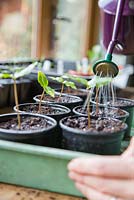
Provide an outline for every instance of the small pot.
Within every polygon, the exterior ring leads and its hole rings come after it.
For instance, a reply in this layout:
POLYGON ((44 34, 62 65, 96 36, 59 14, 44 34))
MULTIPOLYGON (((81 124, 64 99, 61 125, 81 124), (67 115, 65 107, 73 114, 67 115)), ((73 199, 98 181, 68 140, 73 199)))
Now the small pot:
MULTIPOLYGON (((48 113, 43 114, 45 113, 39 113, 42 115, 48 116, 53 118, 58 122, 64 117, 68 116, 70 114, 71 110, 68 108, 67 107, 56 104, 55 105, 51 104, 45 104, 41 105, 42 107, 49 108, 49 107, 58 111, 60 112, 55 114, 53 112, 52 114, 50 113, 46 114, 48 113)), ((22 113, 33 113, 38 114, 39 103, 26 103, 22 104, 19 104, 18 106, 18 110, 16 106, 14 106, 14 110, 17 112, 18 111, 22 113), (30 107, 31 105, 31 109, 30 107)))
MULTIPOLYGON (((110 99, 111 99, 110 97, 108 102, 107 102, 107 106, 112 107, 119 108, 124 110, 128 112, 129 114, 128 118, 126 119, 126 123, 128 126, 128 128, 125 134, 124 139, 129 139, 131 135, 131 131, 133 119, 134 111, 134 100, 129 99, 125 98, 116 98, 115 102, 119 103, 118 104, 114 104, 114 106, 111 102, 110 104, 110 99), (126 102, 126 105, 122 105, 124 104, 121 102, 126 102)), ((102 98, 102 103, 98 105, 102 106, 106 106, 104 103, 103 105, 103 100, 102 98)), ((96 102, 94 101, 90 101, 94 104, 96 104, 96 102)))
MULTIPOLYGON (((106 132, 100 131, 96 131, 92 129, 87 130, 83 130, 76 128, 69 127, 69 125, 65 125, 65 123, 68 119, 74 126, 74 122, 71 121, 75 119, 75 122, 78 123, 79 119, 82 118, 83 118, 84 122, 88 120, 87 117, 75 116, 71 116, 69 117, 64 118, 60 121, 60 125, 63 130, 63 148, 70 150, 85 152, 90 153, 106 155, 115 155, 120 154, 121 142, 123 138, 125 130, 127 129, 127 125, 119 120, 110 118, 110 124, 112 120, 113 121, 115 122, 115 129, 119 131, 111 131, 111 133, 104 131, 106 132), (116 126, 120 125, 121 125, 121 130, 116 129, 116 126)), ((95 122, 97 121, 95 120, 94 120, 95 122)), ((107 118, 102 118, 105 119, 107 118)))
MULTIPOLYGON (((74 100, 72 101, 74 102, 60 102, 57 100, 56 102, 54 98, 52 99, 54 100, 42 100, 42 103, 53 104, 57 104, 68 107, 68 108, 72 110, 75 106, 81 105, 83 102, 83 101, 80 97, 64 94, 63 94, 60 96, 64 98, 65 97, 69 98, 68 97, 74 100)), ((41 95, 38 95, 33 98, 36 102, 40 102, 40 99, 41 95)), ((57 98, 59 98, 59 93, 56 92, 55 94, 55 98, 59 99, 57 98)), ((49 95, 44 95, 47 97, 49 97, 49 95)))
MULTIPOLYGON (((73 96, 77 96, 81 98, 81 100, 82 98, 84 102, 87 98, 88 93, 90 92, 85 89, 69 89, 69 91, 66 87, 63 92, 63 93, 68 94, 73 96)), ((60 92, 61 89, 58 89, 55 91, 60 92)))
MULTIPOLYGON (((39 127, 35 130, 29 129, 31 130, 18 130, 8 129, 2 128, 1 123, 6 122, 13 119, 17 119, 17 114, 15 113, 9 113, 11 114, 6 114, 0 115, 0 139, 24 143, 39 145, 55 147, 59 146, 59 142, 57 138, 57 134, 55 131, 55 130, 57 123, 55 120, 49 117, 37 114, 24 113, 20 113, 21 119, 22 121, 22 117, 28 117, 42 118, 43 120, 47 120, 47 123, 51 126, 47 127, 45 126, 41 128, 39 127)), ((31 121, 30 122, 31 124, 31 121)))
MULTIPOLYGON (((93 106, 94 105, 90 106, 90 116, 94 118, 103 117, 109 117, 117 119, 123 121, 124 123, 129 116, 129 113, 126 111, 118 108, 110 107, 104 108, 106 107, 99 107, 99 112, 97 116, 96 115, 95 110, 96 112, 96 107, 95 105, 93 106), (92 112, 93 110, 94 112, 94 113, 92 112), (120 112, 119 114, 117 113, 120 112)), ((74 114, 81 116, 88 116, 86 107, 84 110, 84 107, 81 105, 76 107, 73 110, 74 114)))
MULTIPOLYGON (((42 115, 48 116, 51 117, 57 121, 57 125, 56 130, 57 136, 59 139, 59 144, 61 144, 62 136, 62 131, 59 125, 59 121, 63 118, 68 116, 71 112, 72 111, 68 108, 64 106, 58 105, 54 104, 56 105, 47 104, 43 104, 42 107, 49 108, 49 107, 58 111, 60 112, 56 114, 47 113, 49 114, 39 113, 42 115)), ((23 104, 19 104, 18 106, 18 111, 17 109, 15 105, 14 109, 16 112, 19 111, 19 112, 24 113, 24 112, 31 113, 38 113, 38 111, 39 103, 27 103, 23 104), (31 110, 30 108, 31 105, 31 110)))
POLYGON ((10 90, 10 82, 9 84, 10 79, 1 79, 0 82, 0 94, 2 94, 2 98, 0 98, 0 106, 1 108, 4 107, 11 105, 9 104, 10 90))

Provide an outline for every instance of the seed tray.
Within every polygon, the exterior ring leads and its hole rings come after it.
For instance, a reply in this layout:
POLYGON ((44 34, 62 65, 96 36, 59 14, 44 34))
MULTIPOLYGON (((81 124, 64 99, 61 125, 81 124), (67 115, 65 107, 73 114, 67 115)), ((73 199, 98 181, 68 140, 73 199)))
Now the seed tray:
MULTIPOLYGON (((68 177, 67 165, 70 160, 76 157, 91 156, 95 156, 94 154, 90 154, 72 151, 60 149, 32 145, 13 142, 8 141, 0 140, 0 182, 13 184, 28 187, 51 191, 66 194, 78 196, 83 196, 76 189, 72 181, 68 177)), ((124 141, 122 144, 122 150, 128 146, 129 141, 124 141)))

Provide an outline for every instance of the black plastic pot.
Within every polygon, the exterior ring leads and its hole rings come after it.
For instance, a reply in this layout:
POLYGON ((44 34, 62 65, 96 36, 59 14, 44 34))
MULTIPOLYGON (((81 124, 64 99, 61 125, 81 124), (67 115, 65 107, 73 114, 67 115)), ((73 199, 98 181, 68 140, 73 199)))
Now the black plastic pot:
MULTIPOLYGON (((48 101, 42 100, 42 104, 44 103, 47 104, 45 103, 49 104, 53 104, 56 105, 57 104, 67 107, 71 110, 75 107, 82 104, 83 102, 83 101, 80 97, 64 94, 61 95, 63 96, 67 96, 72 98, 75 100, 72 102, 62 102, 64 103, 53 101, 55 100, 51 101, 48 101)), ((41 101, 40 100, 41 95, 36 95, 33 99, 37 102, 41 101)), ((56 96, 58 97, 59 95, 60 94, 56 92, 55 95, 56 96)))
MULTIPOLYGON (((80 98, 84 100, 82 101, 85 101, 87 97, 88 93, 89 92, 85 89, 70 89, 70 93, 67 89, 66 87, 63 92, 64 93, 69 95, 81 97, 80 98), (74 93, 73 94, 73 92, 74 92, 74 93), (77 94, 77 92, 78 92, 78 93, 77 94)), ((60 92, 61 89, 58 89, 55 91, 60 92)))
MULTIPOLYGON (((61 144, 62 136, 62 131, 59 125, 59 121, 63 118, 68 116, 71 112, 72 111, 68 108, 64 106, 58 105, 44 104, 41 106, 46 107, 50 107, 55 109, 59 111, 59 113, 55 114, 45 114, 46 117, 47 116, 51 117, 57 121, 56 131, 57 135, 57 136, 59 139, 59 144, 61 144)), ((22 113, 26 112, 29 113, 37 113, 38 111, 39 104, 37 103, 26 103, 24 104, 19 104, 18 107, 18 111, 22 113), (25 109, 29 107, 30 106, 35 106, 35 109, 33 109, 30 111, 24 111, 24 107, 25 109)), ((14 109, 17 113, 17 109, 15 105, 14 109)), ((44 115, 44 114, 41 113, 41 115, 44 115)))
MULTIPOLYGON (((122 113, 122 115, 116 115, 116 111, 118 111, 118 108, 110 107, 104 108, 106 107, 99 107, 99 109, 103 112, 99 113, 99 116, 96 116, 92 115, 92 111, 93 109, 96 110, 96 106, 95 105, 93 106, 94 105, 90 106, 90 116, 95 118, 96 117, 109 117, 114 118, 120 120, 124 122, 126 122, 126 119, 129 117, 129 113, 127 111, 120 109, 120 110, 122 113), (104 109, 106 109, 106 113, 105 114, 104 109)), ((85 108, 81 105, 76 107, 73 110, 74 114, 75 114, 79 116, 88 116, 87 109, 84 109, 85 108), (83 112, 80 112, 79 109, 82 109, 83 108, 83 112)))
POLYGON ((10 92, 10 79, 1 79, 0 82, 0 94, 2 94, 2 97, 0 99, 0 107, 5 107, 11 105, 9 104, 10 92))
MULTIPOLYGON (((115 155, 120 154, 121 142, 123 138, 125 130, 127 129, 127 125, 126 124, 122 122, 124 125, 124 129, 121 130, 117 132, 109 133, 108 132, 104 133, 101 131, 97 132, 86 130, 88 131, 84 131, 79 129, 72 128, 64 124, 64 123, 67 119, 67 118, 63 118, 60 122, 60 125, 63 130, 63 148, 70 150, 97 154, 106 155, 115 155)), ((80 116, 72 116, 68 118, 76 118, 76 122, 80 116)), ((115 119, 111 119, 117 122, 121 122, 122 121, 115 119)))
POLYGON ((9 89, 8 85, 7 87, 3 85, 0 85, 0 94, 2 94, 2 97, 0 99, 0 107, 4 107, 8 106, 9 90, 9 89))
MULTIPOLYGON (((43 104, 42 107, 49 107, 54 108, 54 109, 59 111, 59 113, 55 114, 45 114, 46 117, 47 116, 54 118, 58 123, 62 118, 63 118, 69 115, 71 111, 70 109, 64 106, 59 105, 47 104, 43 104)), ((33 113, 37 114, 38 112, 39 103, 26 103, 22 104, 19 104, 18 106, 18 111, 17 109, 15 105, 14 107, 14 109, 17 113, 17 111, 21 112, 22 113, 28 112, 26 113, 33 113), (35 106, 35 109, 33 109, 30 111, 25 111, 24 109, 28 108, 30 106, 35 106)), ((41 115, 44 115, 44 114, 41 113, 41 115)))
MULTIPOLYGON (((34 117, 45 118, 50 125, 50 127, 46 128, 47 127, 36 129, 38 130, 15 130, 0 128, 0 139, 5 140, 13 141, 18 142, 31 144, 40 145, 46 146, 55 147, 59 146, 59 142, 56 131, 55 130, 57 123, 55 120, 49 117, 37 114, 24 113, 20 113, 21 118, 23 116, 34 117)), ((17 114, 15 113, 9 113, 11 114, 6 114, 0 115, 0 123, 3 122, 5 122, 13 118, 17 118, 17 114)))
MULTIPOLYGON (((128 128, 125 133, 124 139, 129 139, 131 135, 131 131, 133 119, 134 111, 134 100, 129 99, 125 98, 116 98, 116 100, 119 104, 120 105, 115 105, 111 104, 108 102, 107 101, 107 106, 112 107, 119 108, 124 110, 128 112, 129 114, 128 118, 126 119, 126 123, 128 126, 128 128), (123 106, 122 101, 126 101, 126 105, 124 105, 123 106)), ((98 105, 102 106, 105 106, 105 104, 103 104, 103 99, 101 104, 98 105)), ((92 100, 90 101, 94 104, 96 104, 96 102, 92 100)))

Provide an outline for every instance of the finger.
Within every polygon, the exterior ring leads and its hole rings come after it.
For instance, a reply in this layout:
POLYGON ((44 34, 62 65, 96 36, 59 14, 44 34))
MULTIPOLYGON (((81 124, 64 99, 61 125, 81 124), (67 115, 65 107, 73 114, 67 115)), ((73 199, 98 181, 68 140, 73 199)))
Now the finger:
POLYGON ((134 181, 130 180, 119 179, 119 180, 112 179, 108 179, 99 177, 80 175, 77 173, 71 172, 70 174, 69 172, 69 177, 76 182, 78 182, 96 190, 102 193, 104 193, 110 195, 117 196, 121 198, 128 199, 134 199, 134 189, 133 191, 134 185, 134 181))
POLYGON ((134 157, 134 138, 133 136, 130 142, 130 144, 126 151, 121 155, 124 157, 134 157))
POLYGON ((81 158, 77 158, 71 161, 68 166, 68 169, 82 174, 87 174, 100 176, 107 177, 117 177, 126 178, 130 178, 134 177, 134 159, 126 158, 124 158, 120 156, 109 156, 111 157, 105 156, 101 156, 97 157, 93 157, 81 158))
MULTIPOLYGON (((76 182, 75 185, 78 190, 89 200, 112 200, 113 198, 112 196, 105 194, 99 192, 94 189, 89 187, 86 185, 82 184, 78 182, 76 182)), ((118 198, 118 200, 124 200, 119 198, 118 198)))

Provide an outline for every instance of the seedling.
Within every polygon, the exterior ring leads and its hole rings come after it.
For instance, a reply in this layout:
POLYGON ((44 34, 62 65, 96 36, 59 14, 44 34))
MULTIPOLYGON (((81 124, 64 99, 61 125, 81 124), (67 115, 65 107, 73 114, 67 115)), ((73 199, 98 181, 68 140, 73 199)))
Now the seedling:
POLYGON ((59 83, 61 83, 61 89, 59 97, 61 97, 62 94, 64 90, 64 86, 65 86, 72 89, 77 89, 76 86, 74 82, 65 80, 62 76, 60 77, 50 77, 51 79, 58 82, 59 83))
POLYGON ((54 88, 53 90, 52 88, 48 86, 49 83, 47 78, 45 74, 43 72, 39 71, 38 72, 38 81, 42 88, 43 88, 43 92, 42 92, 39 104, 39 108, 38 112, 41 113, 41 104, 42 100, 44 97, 45 93, 49 95, 54 98, 55 94, 54 88))
MULTIPOLYGON (((85 86, 87 90, 91 89, 92 88, 96 88, 96 98, 95 96, 96 102, 96 114, 98 114, 99 108, 99 98, 98 100, 99 89, 104 86, 109 84, 112 80, 112 78, 110 77, 104 77, 94 76, 94 78, 92 80, 88 81, 86 79, 79 77, 77 77, 67 74, 66 73, 65 77, 75 81, 76 82, 77 82, 85 86)), ((90 96, 91 94, 90 91, 87 97, 86 103, 87 105, 88 121, 88 128, 90 128, 90 102, 89 104, 90 100, 90 96)))
POLYGON ((14 80, 13 81, 14 91, 15 105, 16 103, 17 112, 18 128, 19 129, 21 129, 21 124, 20 115, 18 109, 18 98, 17 89, 16 80, 21 77, 22 77, 31 73, 34 68, 37 64, 39 62, 34 62, 36 63, 31 64, 27 67, 24 69, 18 70, 13 73, 14 74, 6 73, 0 73, 0 78, 8 79, 7 78, 14 80))
POLYGON ((66 74, 62 76, 63 78, 70 79, 85 86, 87 89, 88 83, 88 81, 86 79, 79 77, 74 76, 67 74, 66 74))

